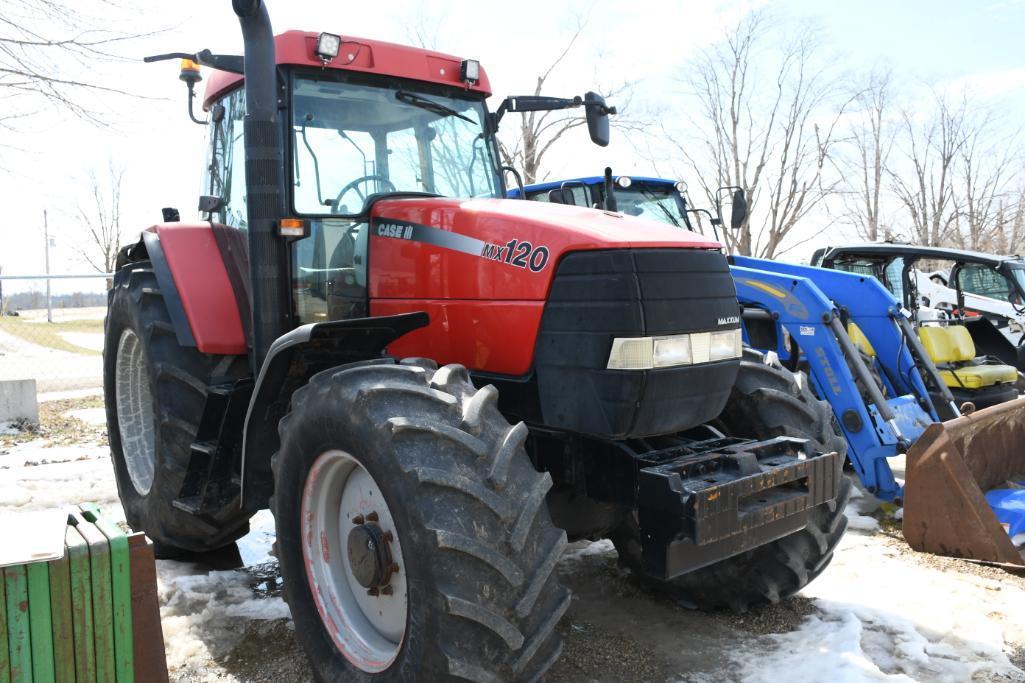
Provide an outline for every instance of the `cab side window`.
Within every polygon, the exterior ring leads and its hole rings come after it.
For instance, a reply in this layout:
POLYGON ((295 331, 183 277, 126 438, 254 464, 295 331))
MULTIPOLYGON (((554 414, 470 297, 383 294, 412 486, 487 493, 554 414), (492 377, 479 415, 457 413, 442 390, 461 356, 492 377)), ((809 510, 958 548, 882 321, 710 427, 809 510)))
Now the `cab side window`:
POLYGON ((984 265, 974 264, 967 264, 962 267, 959 276, 959 281, 963 291, 1004 301, 1010 300, 1011 294, 1011 288, 1003 275, 984 265))
POLYGON ((245 111, 244 88, 239 88, 221 99, 210 112, 206 166, 201 194, 221 198, 222 208, 210 216, 211 220, 243 230, 247 228, 245 165, 243 126, 245 111))

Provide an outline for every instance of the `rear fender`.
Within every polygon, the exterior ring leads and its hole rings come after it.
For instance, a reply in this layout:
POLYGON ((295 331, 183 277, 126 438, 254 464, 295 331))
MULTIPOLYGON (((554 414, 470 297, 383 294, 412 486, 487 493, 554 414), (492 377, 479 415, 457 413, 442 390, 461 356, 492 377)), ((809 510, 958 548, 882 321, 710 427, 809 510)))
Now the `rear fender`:
POLYGON ((429 323, 427 313, 415 312, 400 315, 356 319, 309 324, 295 329, 277 339, 271 346, 256 382, 245 420, 241 468, 242 476, 242 503, 247 510, 265 509, 273 492, 273 474, 271 470, 271 457, 279 448, 278 423, 288 411, 293 393, 318 372, 345 364, 383 357, 385 348, 398 338, 429 323))

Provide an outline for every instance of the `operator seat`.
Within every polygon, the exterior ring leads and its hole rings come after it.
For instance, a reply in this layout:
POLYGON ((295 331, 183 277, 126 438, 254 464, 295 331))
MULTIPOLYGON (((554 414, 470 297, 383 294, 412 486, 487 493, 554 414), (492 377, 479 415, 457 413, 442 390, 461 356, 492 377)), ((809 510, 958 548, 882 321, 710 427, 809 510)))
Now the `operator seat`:
POLYGON ((918 328, 918 334, 923 346, 936 365, 944 382, 958 400, 972 401, 979 408, 1016 398, 1018 393, 1014 385, 1018 378, 1018 373, 1015 367, 996 362, 986 357, 976 357, 976 349, 968 329, 961 325, 938 326, 929 325, 918 328))
POLYGON ((564 204, 569 205, 576 205, 575 198, 573 197, 572 190, 556 188, 548 191, 548 199, 550 203, 564 204))

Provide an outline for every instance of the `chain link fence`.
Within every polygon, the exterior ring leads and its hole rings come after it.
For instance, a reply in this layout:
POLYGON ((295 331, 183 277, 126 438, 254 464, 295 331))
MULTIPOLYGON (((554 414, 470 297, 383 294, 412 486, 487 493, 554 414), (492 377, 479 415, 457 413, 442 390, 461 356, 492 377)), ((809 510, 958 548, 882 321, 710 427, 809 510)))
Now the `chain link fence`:
POLYGON ((0 380, 35 379, 39 394, 54 394, 102 388, 102 370, 103 322, 106 310, 106 292, 109 276, 104 274, 87 275, 35 276, 0 276, 0 380))

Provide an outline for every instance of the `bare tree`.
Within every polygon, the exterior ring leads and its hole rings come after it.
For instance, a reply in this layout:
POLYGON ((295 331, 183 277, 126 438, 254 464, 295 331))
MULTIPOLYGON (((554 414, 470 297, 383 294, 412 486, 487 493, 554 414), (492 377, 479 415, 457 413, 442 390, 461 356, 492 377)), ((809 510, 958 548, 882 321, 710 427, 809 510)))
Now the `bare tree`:
POLYGON ((857 84, 853 106, 849 116, 850 124, 845 147, 847 153, 833 156, 837 169, 845 180, 845 190, 840 194, 846 220, 852 224, 860 236, 871 242, 890 235, 882 215, 886 201, 886 170, 896 130, 891 119, 892 99, 892 70, 878 67, 869 72, 863 84, 857 84))
POLYGON ((957 178, 957 164, 967 139, 966 134, 967 99, 963 96, 953 103, 948 97, 937 93, 934 97, 935 109, 924 122, 907 108, 902 112, 897 144, 903 158, 891 164, 887 171, 891 188, 905 211, 912 232, 908 236, 921 245, 940 246, 955 236, 959 214, 955 193, 957 178))
POLYGON ((1016 192, 1011 193, 1009 197, 1000 200, 995 211, 992 230, 988 235, 984 243, 977 248, 981 250, 1001 254, 1021 254, 1025 248, 1025 186, 1020 186, 1016 192))
MULTIPOLYGON (((504 163, 521 170, 525 184, 534 183, 538 178, 543 160, 554 144, 567 132, 584 124, 585 120, 582 116, 558 112, 546 111, 544 112, 529 112, 522 115, 516 132, 512 139, 500 141, 500 150, 504 163)), ((537 77, 533 95, 541 95, 549 78, 571 51, 578 40, 584 28, 583 24, 579 24, 553 62, 537 77)))
MULTIPOLYGON (((131 95, 127 91, 101 82, 86 74, 99 62, 125 59, 116 52, 123 43, 152 34, 143 34, 120 32, 76 9, 75 4, 53 0, 5 0, 0 6, 0 90, 6 104, 0 114, 0 129, 10 129, 17 119, 32 115, 44 107, 55 106, 90 121, 102 122, 101 107, 92 105, 89 97, 99 95, 131 95)), ((112 9, 124 9, 113 0, 99 0, 100 4, 112 9)))
POLYGON ((1002 135, 997 122, 989 112, 980 116, 966 117, 964 142, 960 148, 957 161, 958 185, 954 198, 958 216, 958 230, 952 239, 960 245, 975 250, 989 250, 999 241, 998 224, 1013 206, 1015 198, 1016 142, 1017 135, 1002 135))
POLYGON ((747 194, 750 214, 739 230, 723 235, 731 252, 772 258, 798 223, 835 191, 838 179, 827 177, 827 162, 836 138, 837 124, 850 99, 841 102, 829 68, 818 59, 821 48, 814 25, 803 23, 786 32, 762 11, 750 13, 728 32, 723 41, 702 53, 683 78, 700 110, 691 120, 689 133, 678 137, 667 130, 665 137, 686 161, 710 205, 717 203, 721 187, 739 186, 747 194), (761 71, 771 67, 770 75, 761 71))
POLYGON ((84 243, 74 248, 87 264, 99 272, 109 273, 114 271, 118 252, 121 247, 122 234, 121 217, 121 195, 124 169, 115 167, 112 162, 108 167, 108 175, 106 183, 101 182, 94 173, 90 173, 90 198, 87 204, 78 206, 77 218, 83 228, 84 243))
MULTIPOLYGON (((567 133, 586 124, 586 119, 581 107, 569 110, 528 112, 521 115, 518 127, 508 126, 507 132, 499 141, 500 152, 504 164, 519 169, 526 184, 545 179, 544 162, 546 156, 567 133)), ((634 82, 627 81, 612 87, 598 87, 597 89, 619 113, 610 118, 610 126, 619 133, 628 134, 642 130, 650 123, 645 115, 633 111, 631 104, 634 82)), ((532 94, 538 96, 545 94, 550 78, 574 48, 585 29, 584 23, 579 23, 559 54, 537 78, 532 94)))

